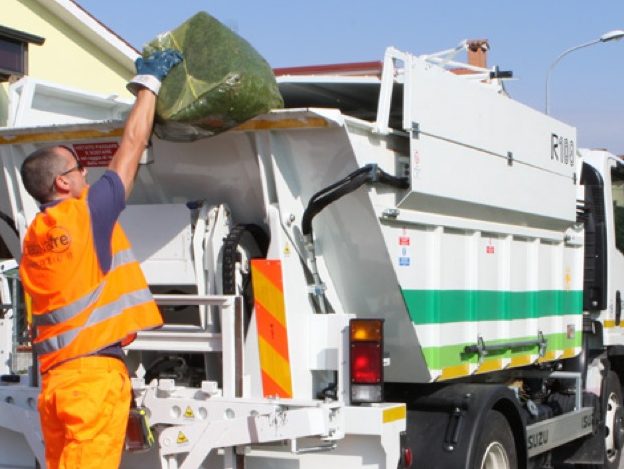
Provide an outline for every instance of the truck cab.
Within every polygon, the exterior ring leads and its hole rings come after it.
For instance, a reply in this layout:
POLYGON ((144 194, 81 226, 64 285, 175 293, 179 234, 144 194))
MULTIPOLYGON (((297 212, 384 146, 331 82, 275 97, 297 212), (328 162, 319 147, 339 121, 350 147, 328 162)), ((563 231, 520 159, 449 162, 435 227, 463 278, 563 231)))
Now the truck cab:
POLYGON ((624 218, 623 210, 624 204, 624 163, 621 158, 602 150, 581 150, 582 162, 581 183, 584 187, 586 196, 585 202, 590 218, 586 226, 586 236, 593 239, 586 242, 586 264, 584 309, 594 315, 598 312, 604 331, 603 337, 606 346, 620 344, 622 339, 620 327, 621 317, 621 292, 624 285, 624 240, 623 236, 624 218))

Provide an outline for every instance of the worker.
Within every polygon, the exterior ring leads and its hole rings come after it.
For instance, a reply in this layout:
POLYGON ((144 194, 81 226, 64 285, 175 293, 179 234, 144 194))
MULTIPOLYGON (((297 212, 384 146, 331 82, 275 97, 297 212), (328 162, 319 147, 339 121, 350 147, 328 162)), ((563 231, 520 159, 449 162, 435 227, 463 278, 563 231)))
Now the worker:
POLYGON ((24 238, 20 274, 25 290, 32 299, 33 324, 38 332, 33 343, 42 376, 42 386, 38 404, 45 447, 47 469, 119 468, 131 401, 131 386, 122 348, 136 336, 136 331, 161 327, 162 318, 149 290, 139 264, 132 255, 131 246, 117 220, 131 191, 141 156, 149 142, 154 120, 156 98, 162 80, 182 58, 179 52, 167 49, 136 61, 137 75, 128 83, 128 88, 137 97, 127 119, 119 146, 104 174, 89 187, 86 180, 87 171, 70 147, 60 145, 38 149, 24 160, 20 171, 24 186, 42 208, 30 225, 24 238))

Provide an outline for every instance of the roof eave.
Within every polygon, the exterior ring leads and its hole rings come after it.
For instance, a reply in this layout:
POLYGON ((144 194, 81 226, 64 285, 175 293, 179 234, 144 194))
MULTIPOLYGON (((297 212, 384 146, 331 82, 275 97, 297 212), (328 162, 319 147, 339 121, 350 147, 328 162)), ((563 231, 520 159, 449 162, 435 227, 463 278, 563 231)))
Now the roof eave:
POLYGON ((73 0, 35 0, 40 4, 87 38, 102 50, 116 60, 131 72, 134 72, 134 61, 139 56, 139 52, 122 38, 116 34, 90 14, 73 0))

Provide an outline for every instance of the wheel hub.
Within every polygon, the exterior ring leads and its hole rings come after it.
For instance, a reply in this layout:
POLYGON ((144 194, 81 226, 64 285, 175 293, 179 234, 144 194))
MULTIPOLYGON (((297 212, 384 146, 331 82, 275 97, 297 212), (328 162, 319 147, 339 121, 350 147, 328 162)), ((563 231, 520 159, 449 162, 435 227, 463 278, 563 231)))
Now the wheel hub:
POLYGON ((494 441, 489 444, 484 453, 481 465, 481 469, 508 469, 510 468, 508 455, 504 447, 501 443, 494 441))
POLYGON ((617 395, 611 391, 607 399, 606 414, 605 422, 606 426, 605 431, 605 444, 606 456, 608 461, 614 461, 617 456, 618 452, 622 447, 624 440, 624 430, 622 427, 622 409, 619 404, 617 395))
POLYGON ((613 434, 614 446, 617 451, 621 450, 624 444, 624 414, 622 410, 622 407, 618 407, 615 413, 614 420, 614 432, 613 434))

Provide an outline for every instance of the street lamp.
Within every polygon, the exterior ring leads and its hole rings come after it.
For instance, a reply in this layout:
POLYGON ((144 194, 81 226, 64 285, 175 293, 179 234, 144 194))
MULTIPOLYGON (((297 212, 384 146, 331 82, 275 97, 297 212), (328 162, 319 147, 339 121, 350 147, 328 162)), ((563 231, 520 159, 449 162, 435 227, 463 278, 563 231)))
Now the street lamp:
POLYGON ((545 105, 545 113, 549 115, 549 84, 551 72, 563 57, 576 50, 590 46, 598 43, 602 43, 622 39, 624 36, 624 31, 620 30, 614 30, 606 33, 597 39, 571 48, 561 53, 551 65, 548 71, 546 82, 545 105))

